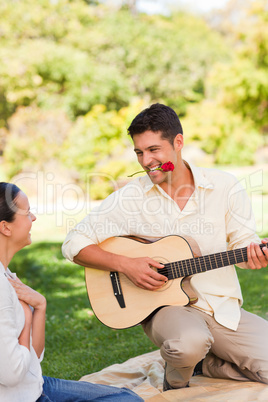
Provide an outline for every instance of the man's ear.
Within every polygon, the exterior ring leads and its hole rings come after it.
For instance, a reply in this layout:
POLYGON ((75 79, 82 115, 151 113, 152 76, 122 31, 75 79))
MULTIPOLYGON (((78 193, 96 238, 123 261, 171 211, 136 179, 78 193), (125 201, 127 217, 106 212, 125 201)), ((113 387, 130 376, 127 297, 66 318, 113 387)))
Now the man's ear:
POLYGON ((3 220, 3 221, 0 222, 0 233, 1 233, 6 236, 10 236, 11 234, 11 229, 9 223, 9 222, 3 220))
POLYGON ((181 134, 177 134, 175 138, 174 137, 174 141, 173 143, 175 151, 179 151, 183 148, 184 142, 183 135, 181 134))

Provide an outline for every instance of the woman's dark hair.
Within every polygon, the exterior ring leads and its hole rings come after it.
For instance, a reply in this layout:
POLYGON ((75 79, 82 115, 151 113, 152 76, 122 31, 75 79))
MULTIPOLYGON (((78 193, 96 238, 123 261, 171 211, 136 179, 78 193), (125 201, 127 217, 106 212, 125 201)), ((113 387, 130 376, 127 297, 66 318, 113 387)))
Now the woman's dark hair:
POLYGON ((16 198, 21 190, 14 184, 4 182, 0 182, 0 221, 4 220, 8 222, 12 222, 14 220, 16 211, 17 211, 17 207, 15 201, 16 198))
POLYGON ((139 134, 143 133, 148 130, 155 132, 160 131, 163 139, 167 139, 172 145, 177 134, 183 134, 182 126, 179 119, 177 115, 173 109, 165 105, 158 103, 156 103, 147 108, 137 115, 133 120, 131 124, 128 129, 128 132, 132 139, 135 134, 139 134))

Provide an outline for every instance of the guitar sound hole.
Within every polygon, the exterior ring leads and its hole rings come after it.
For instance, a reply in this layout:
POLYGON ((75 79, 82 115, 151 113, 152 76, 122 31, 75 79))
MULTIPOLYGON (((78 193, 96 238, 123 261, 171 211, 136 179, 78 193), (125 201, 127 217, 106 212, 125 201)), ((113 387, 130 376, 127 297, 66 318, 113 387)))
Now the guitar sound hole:
MULTIPOLYGON (((161 256, 155 256, 151 258, 153 259, 161 264, 168 264, 170 261, 161 256)), ((159 289, 155 291, 158 292, 162 292, 166 290, 172 285, 173 281, 174 280, 169 280, 159 289)), ((157 268, 151 266, 152 269, 161 274, 165 275, 164 270, 165 272, 165 268, 161 269, 157 269, 157 268)))

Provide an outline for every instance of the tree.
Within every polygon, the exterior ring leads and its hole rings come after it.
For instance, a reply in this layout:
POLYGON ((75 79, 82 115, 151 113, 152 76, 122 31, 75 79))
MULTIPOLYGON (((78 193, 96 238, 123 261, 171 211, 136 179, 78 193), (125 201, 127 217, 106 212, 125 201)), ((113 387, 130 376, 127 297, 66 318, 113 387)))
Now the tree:
POLYGON ((139 101, 119 110, 109 110, 103 105, 96 105, 84 116, 78 118, 70 131, 62 152, 62 157, 67 167, 77 170, 79 183, 85 188, 90 184, 90 196, 94 199, 101 199, 105 197, 114 190, 118 179, 125 178, 134 171, 137 170, 138 166, 131 144, 131 140, 127 136, 127 128, 131 121, 140 110, 145 107, 144 102, 139 101), (127 151, 131 148, 132 159, 127 151))
POLYGON ((5 145, 3 155, 6 173, 9 179, 20 172, 30 170, 34 168, 44 170, 52 159, 61 160, 61 148, 68 135, 71 126, 70 122, 63 111, 58 110, 50 111, 41 110, 33 106, 27 107, 19 107, 8 121, 9 130, 5 134, 5 145))
POLYGON ((240 114, 245 118, 250 118, 263 133, 268 132, 268 76, 267 72, 268 68, 268 15, 267 0, 259 0, 252 3, 247 11, 247 18, 242 20, 237 26, 233 40, 234 46, 234 55, 232 63, 219 63, 211 73, 210 90, 212 93, 216 94, 221 104, 227 107, 234 112, 240 114), (219 88, 218 82, 222 83, 219 88))
POLYGON ((198 104, 189 106, 187 116, 181 120, 185 134, 185 140, 186 144, 197 144, 197 146, 205 151, 208 155, 212 156, 213 163, 226 165, 230 164, 237 165, 250 165, 255 163, 255 153, 262 144, 262 139, 253 122, 249 119, 243 117, 238 113, 234 113, 227 108, 221 106, 212 100, 206 100, 198 104))
POLYGON ((129 104, 133 98, 138 97, 164 102, 176 108, 180 114, 185 114, 187 102, 197 102, 204 97, 205 80, 212 63, 226 56, 227 51, 223 42, 219 35, 212 31, 202 19, 185 13, 179 13, 168 18, 162 16, 134 15, 125 9, 112 13, 103 6, 88 6, 81 0, 72 1, 60 0, 56 2, 25 0, 14 5, 14 1, 0 3, 0 21, 2 28, 0 43, 0 87, 3 103, 1 120, 6 124, 7 118, 18 106, 27 106, 34 104, 41 108, 63 108, 72 119, 85 114, 96 104, 105 104, 109 110, 117 110, 129 104))

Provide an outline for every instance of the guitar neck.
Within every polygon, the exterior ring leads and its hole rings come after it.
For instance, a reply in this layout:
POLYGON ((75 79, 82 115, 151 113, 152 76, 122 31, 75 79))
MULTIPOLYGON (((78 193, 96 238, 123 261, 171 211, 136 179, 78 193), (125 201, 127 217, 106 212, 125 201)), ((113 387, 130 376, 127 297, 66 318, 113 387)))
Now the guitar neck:
MULTIPOLYGON (((169 280, 196 274, 223 267, 236 264, 247 261, 247 247, 238 249, 232 250, 207 255, 169 263, 165 264, 165 268, 158 270, 158 272, 168 277, 169 280)), ((268 245, 266 244, 260 244, 261 249, 262 248, 268 245)))

